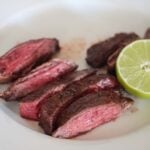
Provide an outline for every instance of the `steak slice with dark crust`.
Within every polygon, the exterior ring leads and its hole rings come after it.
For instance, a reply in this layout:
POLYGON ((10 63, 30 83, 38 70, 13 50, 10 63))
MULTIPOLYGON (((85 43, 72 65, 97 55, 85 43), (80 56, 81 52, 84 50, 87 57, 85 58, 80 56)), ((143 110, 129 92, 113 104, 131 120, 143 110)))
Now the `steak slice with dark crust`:
POLYGON ((52 133, 55 129, 55 124, 62 110, 63 110, 70 104, 78 98, 83 95, 90 92, 102 90, 115 88, 119 86, 117 81, 114 76, 95 74, 80 81, 70 85, 60 93, 58 93, 48 99, 46 103, 42 105, 39 115, 39 120, 40 126, 44 129, 45 133, 51 135, 52 133))
POLYGON ((15 82, 6 90, 2 96, 5 100, 9 101, 16 100, 21 100, 19 99, 37 90, 47 84, 59 78, 60 77, 65 75, 73 71, 77 68, 77 65, 74 63, 73 62, 59 59, 55 59, 53 60, 43 64, 40 66, 31 71, 27 76, 21 78, 15 82))
POLYGON ((120 53, 121 49, 119 47, 119 49, 114 52, 114 53, 110 55, 107 61, 108 71, 110 72, 114 72, 115 70, 116 61, 120 53))
POLYGON ((52 136, 60 138, 71 138, 79 135, 89 131, 103 124, 111 121, 115 119, 120 116, 121 112, 130 107, 133 102, 130 98, 122 97, 118 94, 110 90, 108 91, 103 91, 95 93, 91 93, 84 96, 80 98, 68 106, 61 114, 58 119, 57 122, 58 129, 54 132, 52 136))
POLYGON ((25 118, 29 119, 38 120, 38 117, 39 111, 43 103, 45 103, 45 99, 46 101, 48 98, 56 93, 64 91, 62 90, 72 83, 74 83, 83 79, 95 73, 96 71, 97 70, 89 69, 83 69, 85 70, 76 71, 61 78, 56 81, 53 82, 49 84, 44 87, 43 87, 37 91, 28 95, 22 99, 20 105, 19 104, 20 115, 25 118))
POLYGON ((135 34, 129 34, 127 38, 123 40, 120 44, 119 42, 118 48, 119 49, 117 49, 108 57, 107 62, 108 70, 112 72, 113 71, 115 70, 116 61, 120 53, 124 47, 136 40, 140 38, 135 34))
POLYGON ((86 59, 87 63, 93 67, 100 67, 106 64, 109 57, 111 55, 117 50, 121 48, 121 50, 124 45, 125 47, 125 44, 129 44, 129 42, 131 42, 140 38, 139 37, 137 34, 133 33, 118 33, 120 34, 116 34, 112 37, 108 39, 101 42, 95 44, 90 47, 87 51, 87 57, 86 59))
POLYGON ((59 45, 58 40, 55 39, 43 38, 42 39, 30 40, 26 42, 19 44, 7 52, 7 53, 0 57, 0 83, 5 83, 18 78, 19 77, 20 77, 28 72, 36 66, 46 61, 55 53, 59 50, 59 45))
POLYGON ((148 28, 145 33, 144 38, 145 39, 150 39, 150 28, 148 28))

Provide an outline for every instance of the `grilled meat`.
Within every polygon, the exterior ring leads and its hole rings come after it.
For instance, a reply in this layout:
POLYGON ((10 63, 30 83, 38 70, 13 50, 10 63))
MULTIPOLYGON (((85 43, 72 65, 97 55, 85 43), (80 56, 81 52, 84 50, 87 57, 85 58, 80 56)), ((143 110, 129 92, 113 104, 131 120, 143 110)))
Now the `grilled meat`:
POLYGON ((64 89, 65 88, 71 84, 72 84, 85 78, 95 73, 95 70, 91 69, 83 69, 85 70, 76 71, 63 77, 56 81, 50 83, 36 91, 35 92, 28 95, 22 99, 20 105, 19 104, 20 115, 25 118, 29 119, 38 120, 39 111, 41 107, 49 97, 53 96, 54 94, 59 92, 59 93, 63 91, 64 89))
POLYGON ((54 60, 47 62, 38 67, 31 71, 28 75, 17 80, 4 92, 2 96, 5 100, 10 101, 15 100, 19 100, 23 97, 39 89, 43 86, 59 78, 60 77, 65 75, 73 71, 77 68, 77 65, 74 63, 70 61, 67 61, 59 59, 54 59, 54 60))
POLYGON ((43 38, 42 39, 32 40, 19 44, 8 51, 7 53, 0 57, 0 83, 5 83, 11 81, 20 77, 27 73, 36 66, 46 61, 55 53, 59 50, 59 45, 58 40, 55 39, 43 38))
POLYGON ((115 88, 119 86, 117 81, 115 78, 115 77, 107 75, 99 75, 95 74, 93 75, 88 77, 78 82, 74 83, 70 85, 60 93, 58 93, 49 98, 46 103, 43 104, 40 111, 39 116, 39 118, 40 126, 44 129, 45 133, 51 135, 52 133, 55 129, 55 125, 56 121, 61 113, 62 109, 63 110, 70 104, 78 98, 87 93, 90 93, 96 91, 110 89, 115 88))
POLYGON ((80 98, 74 102, 63 111, 59 117, 57 121, 57 124, 58 128, 53 134, 54 137, 63 138, 71 138, 87 132, 101 125, 111 121, 119 117, 121 113, 122 112, 126 109, 130 107, 133 102, 130 98, 124 97, 122 97, 118 94, 112 91, 99 91, 101 92, 91 93, 86 95, 80 98))

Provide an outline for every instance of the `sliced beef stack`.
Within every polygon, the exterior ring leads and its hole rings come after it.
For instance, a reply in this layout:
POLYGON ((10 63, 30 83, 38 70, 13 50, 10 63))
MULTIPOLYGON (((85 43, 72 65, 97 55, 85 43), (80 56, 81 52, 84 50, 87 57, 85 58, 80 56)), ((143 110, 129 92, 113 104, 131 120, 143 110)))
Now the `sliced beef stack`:
POLYGON ((57 123, 58 129, 54 132, 52 136, 62 138, 71 138, 89 131, 97 127, 98 126, 113 120, 120 116, 121 113, 126 109, 130 107, 133 102, 130 98, 122 97, 119 94, 112 91, 100 91, 102 92, 95 93, 91 93, 84 96, 75 101, 68 107, 62 112, 57 121, 57 123))
POLYGON ((19 44, 7 52, 7 53, 0 57, 0 83, 5 83, 18 78, 22 76, 33 69, 36 66, 46 61, 55 53, 59 50, 59 45, 58 40, 54 39, 44 38, 42 39, 32 40, 19 44))
POLYGON ((119 87, 117 80, 113 76, 107 75, 94 74, 79 81, 75 83, 71 84, 60 93, 58 93, 49 98, 46 103, 42 105, 39 116, 39 121, 41 126, 44 130, 46 134, 52 135, 52 133, 56 128, 56 122, 63 110, 68 107, 71 103, 75 101, 79 98, 89 93, 96 92, 103 90, 107 90, 110 91, 110 89, 114 89, 118 87, 119 87))
POLYGON ((38 67, 33 70, 28 74, 24 77, 20 78, 11 85, 10 86, 2 95, 7 101, 18 100, 24 96, 25 96, 37 90, 47 84, 57 79, 57 78, 67 74, 68 73, 74 71, 77 67, 78 66, 74 63, 70 61, 67 61, 58 59, 54 59, 54 60, 47 62, 38 67))
MULTIPOLYGON (((137 34, 132 32, 133 33, 119 33, 114 35, 114 36, 103 41, 101 41, 93 45, 87 49, 87 53, 86 60, 89 65, 96 68, 101 68, 103 66, 107 66, 109 71, 111 72, 115 70, 115 64, 118 56, 123 48, 134 41, 141 39, 137 34)), ((150 39, 150 28, 148 28, 145 33, 143 38, 146 39, 150 39)))
POLYGON ((140 38, 139 37, 137 34, 133 33, 118 33, 120 34, 116 34, 112 37, 108 39, 101 42, 95 44, 90 47, 87 51, 87 55, 86 59, 87 63, 93 67, 98 67, 98 68, 103 66, 106 65, 108 66, 109 70, 114 70, 115 66, 115 63, 118 56, 123 47, 124 47, 130 43, 140 38))
POLYGON ((86 70, 76 71, 74 72, 66 75, 59 79, 53 82, 49 83, 45 86, 41 88, 35 92, 28 95, 22 99, 19 107, 20 113, 22 117, 29 119, 38 120, 38 116, 39 112, 40 109, 42 104, 50 97, 56 93, 61 92, 62 92, 64 88, 65 88, 69 85, 81 80, 95 73, 95 70, 89 69, 84 69, 86 70))
MULTIPOLYGON (((21 116, 25 118, 39 121, 40 126, 42 127, 45 133, 54 137, 65 138, 71 138, 91 130, 102 124, 106 123, 119 117, 123 111, 130 107, 133 102, 130 98, 123 97, 120 91, 122 89, 115 76, 108 74, 106 64, 112 71, 114 68, 116 59, 122 48, 131 42, 139 38, 139 36, 134 33, 120 33, 105 41, 96 44, 90 47, 87 52, 87 62, 94 67, 102 67, 98 69, 87 69, 76 71, 78 66, 73 62, 68 60, 56 59, 49 60, 50 57, 59 50, 59 44, 56 39, 42 38, 44 39, 31 40, 20 44, 13 48, 0 58, 0 83, 4 83, 15 80, 0 96, 7 101, 19 101, 20 103, 19 108, 21 116)), ((149 29, 144 36, 147 38, 149 37, 149 29)))

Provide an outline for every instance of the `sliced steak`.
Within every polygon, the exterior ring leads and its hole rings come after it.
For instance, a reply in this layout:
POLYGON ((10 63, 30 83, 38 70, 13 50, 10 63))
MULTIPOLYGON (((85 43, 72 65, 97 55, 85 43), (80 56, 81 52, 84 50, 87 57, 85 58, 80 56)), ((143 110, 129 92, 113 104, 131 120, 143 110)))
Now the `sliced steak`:
POLYGON ((128 44, 133 41, 139 39, 139 36, 137 34, 133 33, 120 33, 108 39, 101 42, 95 44, 90 47, 87 51, 87 57, 86 59, 87 63, 93 67, 100 67, 104 65, 106 65, 108 59, 110 55, 112 55, 116 50, 120 49, 120 50, 127 44, 128 44))
POLYGON ((30 94, 22 99, 20 105, 19 104, 20 115, 25 118, 29 119, 38 120, 38 117, 39 111, 43 103, 45 103, 45 99, 46 100, 51 96, 55 94, 55 93, 62 92, 64 88, 65 88, 72 83, 82 80, 82 79, 87 77, 95 73, 96 71, 97 70, 89 69, 84 69, 86 70, 77 71, 67 75, 63 77, 58 80, 48 84, 43 88, 43 87, 37 91, 33 93, 30 94))
POLYGON ((145 33, 144 38, 146 39, 150 39, 150 28, 148 28, 145 33))
POLYGON ((120 53, 121 49, 119 49, 121 48, 117 49, 114 53, 110 55, 107 61, 108 71, 110 72, 114 72, 115 70, 116 61, 118 57, 118 56, 120 53))
POLYGON ((5 83, 12 80, 17 78, 30 71, 31 69, 45 61, 46 61, 55 53, 59 50, 59 45, 58 40, 55 39, 43 38, 42 39, 32 40, 19 44, 7 52, 7 53, 0 57, 0 83, 5 83))
POLYGON ((91 93, 84 96, 80 98, 74 102, 62 112, 57 121, 58 128, 53 134, 54 137, 63 138, 71 138, 79 135, 89 131, 103 124, 111 121, 119 117, 122 111, 130 107, 133 102, 130 98, 122 97, 114 92, 110 90, 111 91, 103 91, 95 93, 91 93))
POLYGON ((49 83, 70 72, 74 71, 77 67, 77 66, 75 63, 68 61, 58 59, 54 59, 54 60, 48 62, 38 67, 32 71, 26 76, 22 78, 21 78, 15 82, 4 92, 3 96, 7 101, 16 100, 20 100, 20 98, 37 90, 48 83, 49 83))
POLYGON ((118 49, 117 49, 108 57, 107 62, 108 70, 110 71, 114 71, 115 69, 116 61, 122 49, 129 44, 138 39, 140 38, 135 34, 128 34, 128 37, 118 45, 118 49))
POLYGON ((56 126, 55 125, 56 121, 60 114, 62 110, 78 98, 86 93, 90 93, 91 92, 100 90, 109 89, 113 88, 118 87, 118 83, 115 77, 107 75, 100 75, 95 74, 95 75, 90 76, 78 82, 74 83, 70 85, 60 93, 58 93, 49 98, 46 103, 42 105, 39 115, 39 120, 40 126, 44 129, 45 133, 51 135, 53 131, 54 131, 56 126))

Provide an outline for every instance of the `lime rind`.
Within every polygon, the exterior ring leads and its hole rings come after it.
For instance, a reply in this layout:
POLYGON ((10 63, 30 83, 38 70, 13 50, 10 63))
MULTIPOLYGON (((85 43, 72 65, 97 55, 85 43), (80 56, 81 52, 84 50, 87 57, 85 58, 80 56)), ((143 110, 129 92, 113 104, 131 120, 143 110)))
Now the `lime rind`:
POLYGON ((126 85, 126 82, 123 80, 122 79, 120 76, 119 74, 118 76, 118 70, 116 71, 117 77, 119 81, 123 86, 128 93, 129 91, 129 93, 134 95, 135 96, 146 99, 150 99, 150 93, 148 92, 146 92, 136 89, 134 86, 126 85))
POLYGON ((145 49, 147 50, 147 56, 150 61, 150 53, 148 53, 148 52, 150 49, 150 43, 149 41, 146 45, 145 43, 145 49))
POLYGON ((146 62, 146 61, 149 62, 150 60, 150 40, 138 40, 134 42, 125 47, 120 54, 117 60, 116 65, 116 74, 119 81, 128 92, 138 97, 149 99, 150 99, 150 72, 146 72, 142 70, 140 65, 146 62), (142 53, 141 51, 142 49, 142 53), (121 64, 121 68, 120 66, 121 64))

